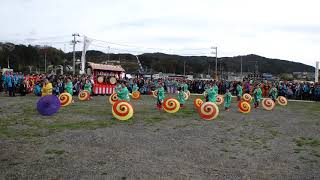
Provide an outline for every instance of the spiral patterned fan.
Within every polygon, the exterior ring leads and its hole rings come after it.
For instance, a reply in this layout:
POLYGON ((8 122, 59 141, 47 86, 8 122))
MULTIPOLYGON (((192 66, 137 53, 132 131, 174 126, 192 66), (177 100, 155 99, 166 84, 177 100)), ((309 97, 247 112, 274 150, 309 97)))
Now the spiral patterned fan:
POLYGON ((203 104, 203 100, 199 98, 196 98, 194 101, 194 106, 196 109, 200 109, 201 105, 203 104))
POLYGON ((119 120, 123 121, 130 120, 128 119, 132 118, 134 111, 132 105, 125 101, 117 101, 113 104, 112 109, 112 113, 115 118, 119 120))
POLYGON ((179 101, 173 98, 168 98, 164 100, 163 107, 166 112, 171 113, 175 113, 179 111, 180 107, 180 103, 178 102, 179 101))
POLYGON ((184 93, 183 96, 184 94, 184 99, 187 100, 188 100, 189 96, 186 92, 182 92, 184 93))
POLYGON ((70 105, 72 101, 72 96, 68 93, 63 93, 59 95, 59 99, 62 107, 64 107, 70 105))
POLYGON ((80 92, 78 96, 78 99, 82 101, 88 100, 90 98, 90 94, 89 91, 85 90, 84 90, 80 92))
POLYGON ((153 91, 152 90, 152 94, 154 98, 157 98, 158 92, 157 90, 153 91))
POLYGON ((214 103, 210 102, 206 102, 202 104, 200 108, 199 113, 200 117, 205 120, 214 120, 219 114, 219 110, 218 106, 214 103))
POLYGON ((186 91, 186 92, 188 96, 189 98, 191 94, 189 90, 186 91))
POLYGON ((249 113, 251 110, 251 106, 248 102, 244 101, 240 101, 238 105, 239 109, 240 112, 243 113, 249 113))
POLYGON ((274 109, 275 105, 274 101, 272 99, 268 98, 264 98, 262 101, 262 107, 266 110, 270 111, 270 110, 274 109))
POLYGON ((216 100, 216 104, 219 105, 223 104, 224 102, 224 97, 221 95, 217 95, 216 100))
POLYGON ((132 95, 132 99, 137 100, 138 98, 139 100, 141 95, 139 91, 136 91, 132 92, 132 93, 131 97, 132 95))
POLYGON ((252 96, 250 94, 246 93, 244 95, 243 93, 242 99, 247 102, 250 102, 252 100, 252 96))
POLYGON ((286 106, 288 103, 287 99, 283 96, 279 96, 277 99, 278 104, 284 106, 286 106))
POLYGON ((117 93, 114 93, 109 96, 109 100, 110 104, 114 104, 117 100, 118 102, 118 98, 117 93))

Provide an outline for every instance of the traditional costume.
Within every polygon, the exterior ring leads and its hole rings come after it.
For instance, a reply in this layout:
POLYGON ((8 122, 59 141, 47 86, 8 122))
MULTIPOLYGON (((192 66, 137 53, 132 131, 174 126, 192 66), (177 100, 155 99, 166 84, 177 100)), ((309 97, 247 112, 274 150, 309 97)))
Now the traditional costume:
POLYGON ((182 87, 183 92, 187 92, 188 90, 188 84, 186 83, 184 83, 182 87))
POLYGON ((215 103, 216 101, 217 92, 216 91, 212 86, 211 88, 210 88, 207 90, 208 102, 212 102, 215 103))
POLYGON ((219 89, 217 85, 215 84, 213 88, 215 91, 217 95, 219 93, 219 89))
POLYGON ((243 93, 242 87, 239 83, 236 88, 237 92, 237 101, 240 101, 242 97, 243 93))
POLYGON ((226 111, 229 111, 230 105, 231 107, 232 94, 230 92, 226 92, 224 96, 224 101, 225 99, 224 106, 226 111))
POLYGON ((254 97, 255 103, 254 104, 254 108, 259 108, 259 104, 262 98, 262 91, 260 87, 259 87, 255 89, 253 95, 254 93, 254 97))
POLYGON ((118 83, 115 88, 115 93, 119 94, 118 93, 120 92, 121 88, 122 88, 120 83, 118 83))
POLYGON ((130 102, 129 91, 127 87, 122 87, 121 89, 117 94, 119 100, 124 100, 128 102, 130 102))
POLYGON ((275 102, 277 98, 278 94, 278 91, 276 87, 272 87, 269 92, 269 97, 275 102))
POLYGON ((185 92, 181 90, 178 92, 178 100, 180 104, 180 107, 183 108, 184 108, 185 101, 185 97, 184 96, 185 92))
POLYGON ((158 88, 157 91, 157 108, 162 109, 162 105, 164 98, 165 98, 164 93, 165 92, 163 87, 162 86, 158 88))
POLYGON ((89 83, 85 83, 84 88, 84 90, 88 91, 90 94, 91 96, 92 92, 92 86, 90 82, 89 83))

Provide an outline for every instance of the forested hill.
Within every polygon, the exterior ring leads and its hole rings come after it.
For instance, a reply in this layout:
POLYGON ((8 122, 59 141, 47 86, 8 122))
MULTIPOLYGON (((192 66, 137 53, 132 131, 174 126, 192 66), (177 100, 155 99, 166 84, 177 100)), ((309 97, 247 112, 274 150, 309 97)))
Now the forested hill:
MULTIPOLYGON (((183 70, 184 62, 186 63, 186 71, 188 74, 203 73, 207 73, 210 65, 210 71, 213 72, 215 65, 215 58, 211 57, 201 56, 187 56, 171 55, 160 53, 146 53, 138 56, 140 61, 145 70, 150 71, 156 72, 173 73, 182 74, 183 70)), ((277 74, 297 72, 314 72, 314 67, 305 64, 289 61, 277 59, 271 59, 256 55, 248 55, 246 56, 242 56, 243 72, 254 72, 257 66, 259 72, 264 72, 268 73, 277 74)), ((218 58, 218 67, 220 70, 220 62, 221 64, 221 70, 231 72, 241 72, 241 59, 240 55, 235 57, 224 57, 218 58)), ((127 71, 134 71, 138 69, 137 60, 135 56, 130 54, 110 54, 109 59, 114 60, 121 60, 121 63, 127 71)), ((88 51, 86 56, 88 61, 96 62, 100 62, 105 61, 108 59, 108 54, 98 51, 88 51)), ((68 59, 72 59, 72 52, 67 54, 68 59)), ((78 52, 77 56, 81 56, 81 52, 78 52)))
MULTIPOLYGON (((39 69, 44 69, 44 57, 46 53, 47 65, 72 64, 72 53, 65 53, 62 51, 52 47, 48 47, 44 48, 39 46, 35 46, 15 45, 11 44, 9 48, 6 44, 0 43, 0 63, 1 67, 7 67, 8 57, 10 62, 10 66, 14 68, 15 71, 21 71, 28 72, 28 67, 29 65, 39 69)), ((160 53, 146 53, 137 56, 145 70, 155 72, 174 73, 183 74, 183 67, 185 62, 187 74, 207 73, 210 65, 211 72, 213 72, 215 65, 215 58, 203 56, 186 56, 172 55, 160 53)), ((248 55, 246 56, 242 56, 243 68, 243 72, 254 72, 257 66, 259 72, 265 72, 275 74, 298 72, 314 72, 314 67, 300 63, 276 59, 267 58, 256 55, 248 55)), ((98 51, 88 51, 86 56, 87 61, 96 62, 103 62, 109 59, 112 60, 120 60, 123 67, 129 72, 137 72, 138 68, 136 56, 129 54, 108 54, 98 51)), ((218 67, 220 70, 220 62, 222 71, 236 72, 240 72, 240 62, 241 56, 235 57, 224 57, 218 58, 218 67)), ((81 52, 76 52, 77 59, 81 58, 81 52)))

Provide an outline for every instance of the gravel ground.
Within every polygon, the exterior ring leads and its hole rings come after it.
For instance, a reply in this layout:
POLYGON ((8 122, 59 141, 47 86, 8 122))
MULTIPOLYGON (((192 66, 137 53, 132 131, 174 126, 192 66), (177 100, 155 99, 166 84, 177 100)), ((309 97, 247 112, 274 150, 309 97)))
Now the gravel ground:
POLYGON ((289 102, 287 107, 278 106, 272 111, 266 111, 262 109, 254 109, 248 114, 240 114, 237 110, 235 101, 230 112, 221 112, 217 119, 209 122, 201 120, 192 105, 194 97, 189 100, 186 108, 175 114, 160 112, 154 108, 154 99, 150 96, 143 96, 142 100, 133 102, 135 113, 133 118, 127 122, 120 122, 111 117, 111 108, 105 96, 98 96, 88 102, 76 102, 70 106, 61 109, 56 115, 48 117, 42 117, 35 111, 36 96, 8 98, 0 96, 0 179, 234 179, 320 179, 320 103, 289 102))

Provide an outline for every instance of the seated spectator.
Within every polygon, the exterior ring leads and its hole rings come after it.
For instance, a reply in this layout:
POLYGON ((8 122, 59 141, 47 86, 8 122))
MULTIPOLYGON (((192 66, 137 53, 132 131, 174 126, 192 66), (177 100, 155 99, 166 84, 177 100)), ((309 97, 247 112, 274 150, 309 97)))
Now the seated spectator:
POLYGON ((42 92, 41 96, 52 95, 53 87, 52 88, 52 83, 50 83, 48 79, 45 79, 42 87, 41 94, 42 92))
POLYGON ((34 94, 37 96, 41 96, 41 89, 40 82, 36 82, 36 84, 34 88, 34 94))
POLYGON ((21 96, 25 96, 27 93, 27 81, 22 81, 22 83, 20 83, 19 90, 19 91, 21 95, 21 96))

